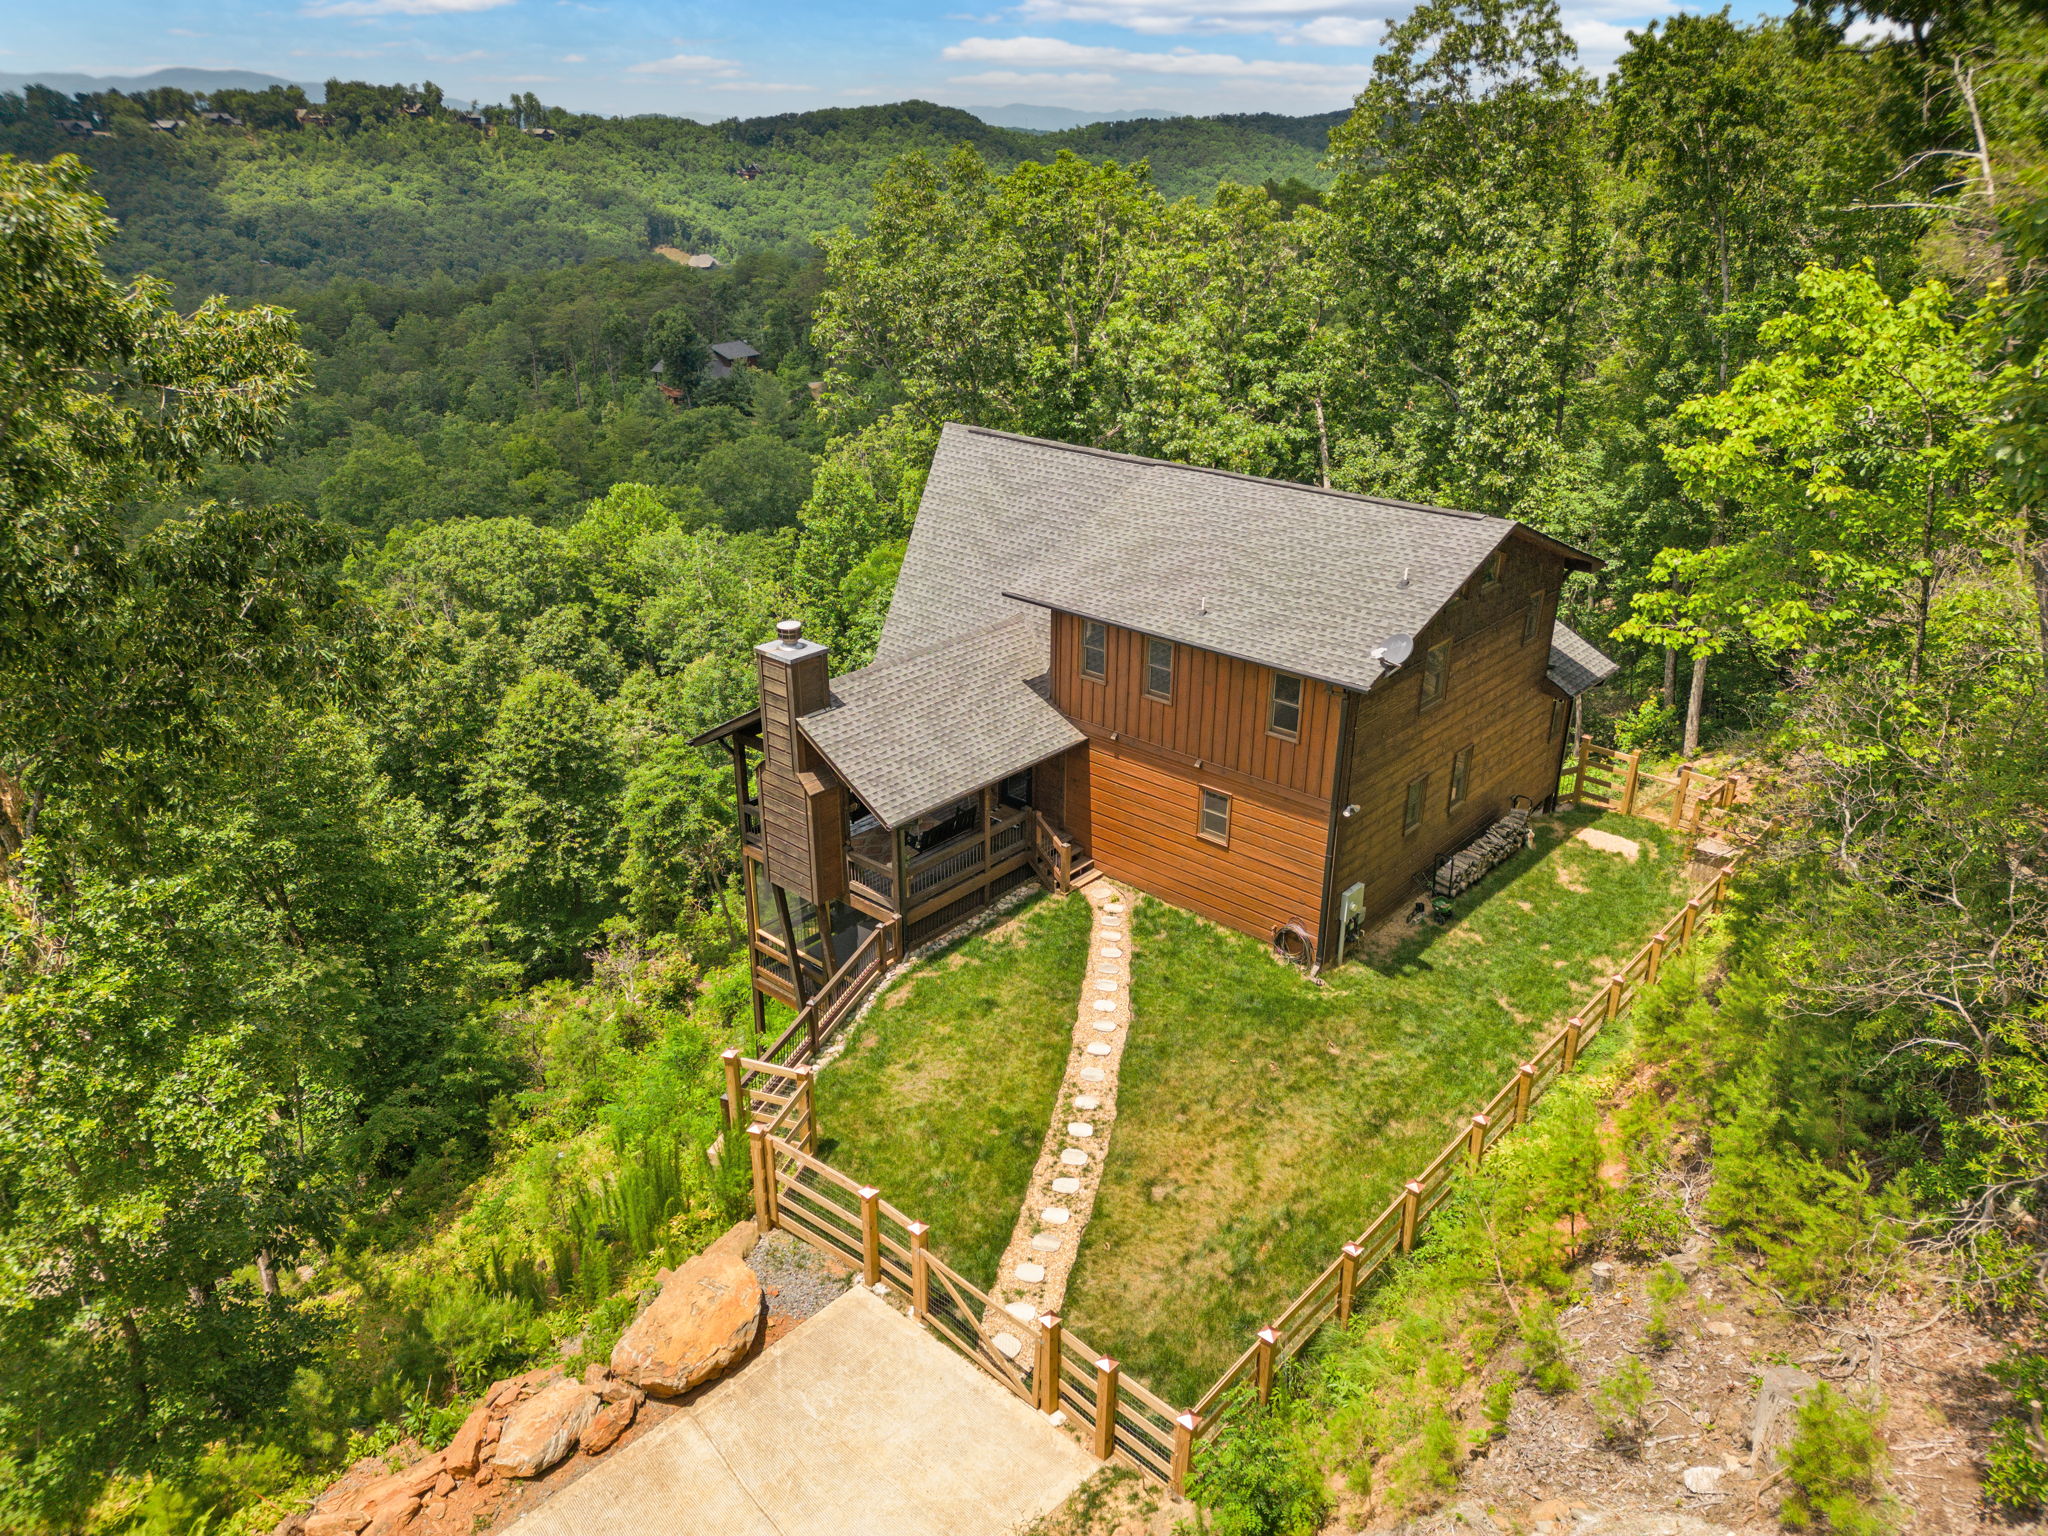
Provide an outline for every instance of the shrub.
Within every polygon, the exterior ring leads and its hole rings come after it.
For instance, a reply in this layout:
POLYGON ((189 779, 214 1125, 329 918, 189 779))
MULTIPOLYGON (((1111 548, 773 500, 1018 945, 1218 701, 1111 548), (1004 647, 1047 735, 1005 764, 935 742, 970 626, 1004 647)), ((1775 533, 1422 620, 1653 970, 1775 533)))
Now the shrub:
POLYGON ((1984 1486, 1987 1497, 2011 1511, 2023 1512, 2048 1508, 2048 1439, 2044 1439, 2041 1416, 2048 1405, 2048 1355, 2018 1353, 1991 1368, 1991 1374, 2011 1389, 2021 1412, 2003 1417, 1993 1425, 1991 1444, 1987 1453, 1984 1486))
POLYGON ((1840 1536, 1890 1536, 1899 1529, 1897 1506, 1882 1489, 1887 1453, 1877 1428, 1879 1415, 1822 1383, 1796 1411, 1793 1434, 1784 1452, 1786 1477, 1793 1490, 1780 1507, 1780 1519, 1789 1529, 1833 1532, 1840 1536))
POLYGON ((1655 1387, 1651 1375, 1640 1359, 1630 1355, 1593 1390, 1591 1405, 1603 1438, 1611 1447, 1638 1450, 1647 1426, 1647 1409, 1655 1387))
POLYGON ((1622 751, 1641 750, 1652 752, 1671 749, 1677 744, 1679 718, 1676 706, 1663 705, 1653 696, 1644 699, 1633 712, 1614 720, 1615 741, 1622 751))
POLYGON ((1424 1420, 1419 1434, 1396 1460, 1386 1489, 1391 1502, 1398 1506, 1409 1505, 1430 1494, 1455 1488, 1464 1452, 1464 1438, 1456 1421, 1441 1407, 1433 1408, 1424 1420))
POLYGON ((1209 1527, 1220 1536, 1315 1536, 1329 1510, 1328 1494, 1316 1464, 1287 1425, 1274 1412, 1266 1411, 1245 1415, 1200 1456, 1186 1486, 1190 1498, 1207 1512, 1209 1527))
POLYGON ((1532 1305, 1521 1317, 1521 1331, 1523 1342, 1522 1367, 1529 1382, 1546 1395, 1555 1396, 1574 1391, 1579 1383, 1565 1355, 1564 1340, 1558 1328, 1556 1307, 1548 1302, 1532 1305))
POLYGON ((1517 1382, 1513 1375, 1502 1374, 1488 1384, 1483 1395, 1483 1408, 1488 1424, 1488 1439, 1499 1439, 1507 1433, 1517 1382))
POLYGON ((1686 1291, 1686 1281, 1676 1268, 1667 1263, 1662 1265, 1648 1278, 1647 1289, 1651 1305, 1650 1315, 1645 1332, 1645 1342, 1653 1349, 1660 1352, 1670 1349, 1676 1341, 1677 1335, 1670 1318, 1670 1306, 1686 1291))

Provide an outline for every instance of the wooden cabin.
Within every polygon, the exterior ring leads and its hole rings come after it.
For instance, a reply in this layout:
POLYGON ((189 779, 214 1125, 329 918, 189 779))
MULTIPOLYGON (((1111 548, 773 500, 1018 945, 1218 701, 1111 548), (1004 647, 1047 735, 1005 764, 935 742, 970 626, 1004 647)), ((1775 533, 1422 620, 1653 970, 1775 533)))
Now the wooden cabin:
POLYGON ((1564 577, 1601 562, 1517 522, 948 424, 938 449, 873 664, 833 677, 828 652, 789 621, 755 651, 760 707, 697 738, 731 753, 743 848, 756 991, 802 1008, 856 961, 870 969, 932 937, 1026 879, 1063 888, 1090 868, 1319 964, 1337 958, 1347 917, 1376 921, 1416 899, 1437 861, 1483 831, 1515 802, 1546 803, 1556 790, 1574 699, 1616 666, 1555 618, 1564 577))

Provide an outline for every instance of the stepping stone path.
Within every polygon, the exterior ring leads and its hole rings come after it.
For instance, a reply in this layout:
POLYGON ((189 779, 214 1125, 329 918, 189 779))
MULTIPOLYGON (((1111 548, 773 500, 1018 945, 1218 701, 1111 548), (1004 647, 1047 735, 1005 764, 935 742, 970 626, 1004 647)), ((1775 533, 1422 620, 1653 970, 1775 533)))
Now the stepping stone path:
POLYGON ((1081 888, 1093 911, 1090 969, 1081 986, 1068 1066, 1055 1103, 1044 1144, 998 1274, 983 1329, 1004 1353, 1027 1364, 1035 1347, 1035 1327, 1021 1340, 1017 1323, 1062 1308, 1066 1285, 1092 1212, 1115 1116, 1118 1068, 1131 1021, 1128 1003, 1130 970, 1126 896, 1100 876, 1081 888))

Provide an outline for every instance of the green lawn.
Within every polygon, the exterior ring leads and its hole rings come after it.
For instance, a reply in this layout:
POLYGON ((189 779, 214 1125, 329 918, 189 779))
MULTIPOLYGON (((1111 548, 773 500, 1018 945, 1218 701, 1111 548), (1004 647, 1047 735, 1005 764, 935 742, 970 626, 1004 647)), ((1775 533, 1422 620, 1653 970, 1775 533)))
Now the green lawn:
POLYGON ((881 1189, 885 1198, 908 1215, 931 1224, 934 1250, 977 1285, 990 1285, 1036 1161, 1067 1060, 1092 923, 1085 898, 1062 898, 1034 897, 998 925, 936 954, 888 988, 855 1031, 844 1054, 821 1071, 815 1090, 823 1156, 836 1167, 881 1189))
POLYGON ((1392 948, 1367 962, 1348 964, 1316 984, 1270 959, 1263 945, 1150 899, 1140 902, 1134 916, 1133 1029, 1122 1065, 1117 1120, 1100 1195, 1068 1294, 1064 1318, 1077 1335, 1177 1404, 1188 1404, 1439 1148, 1453 1126, 1493 1093, 1525 1050, 1632 952, 1681 899, 1682 853, 1658 826, 1589 810, 1538 823, 1538 842, 1463 898, 1450 925, 1403 932, 1392 948), (1569 839, 1574 830, 1594 823, 1643 845, 1635 863, 1569 839))

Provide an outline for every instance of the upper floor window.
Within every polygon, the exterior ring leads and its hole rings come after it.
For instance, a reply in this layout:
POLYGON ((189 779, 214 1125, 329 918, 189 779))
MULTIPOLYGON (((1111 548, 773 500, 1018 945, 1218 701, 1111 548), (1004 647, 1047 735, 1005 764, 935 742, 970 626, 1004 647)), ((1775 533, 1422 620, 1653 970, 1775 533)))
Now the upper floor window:
POLYGON ((1525 644, 1535 636, 1540 624, 1544 603, 1543 593, 1539 592, 1532 595, 1525 611, 1521 641, 1525 644))
POLYGON ((1082 624, 1080 654, 1080 675, 1085 679, 1102 682, 1106 675, 1106 626, 1099 621, 1083 619, 1082 624))
POLYGON ((1431 647, 1424 655, 1420 689, 1420 707, 1426 709, 1444 699, 1447 686, 1448 654, 1450 643, 1446 641, 1431 647))
POLYGON ((1171 641, 1150 637, 1147 641, 1145 693, 1147 697, 1164 702, 1171 702, 1173 695, 1175 648, 1171 641))
POLYGON ((1428 782, 1427 774, 1413 780, 1408 784, 1404 809, 1403 828, 1404 833, 1413 833, 1421 824, 1425 810, 1428 782))
POLYGON ((1450 769, 1447 809, 1454 810, 1466 799, 1473 748, 1468 745, 1454 754, 1450 769))
POLYGON ((1481 587, 1488 588, 1498 585, 1502 578, 1505 564, 1505 551, 1497 549, 1487 559, 1482 568, 1481 587))
POLYGON ((1289 674, 1274 673, 1269 704, 1268 733, 1290 740, 1298 740, 1300 725, 1303 683, 1300 677, 1289 674))
POLYGON ((1228 794, 1205 788, 1201 790, 1198 835, 1206 840, 1227 845, 1230 827, 1231 798, 1228 794))

